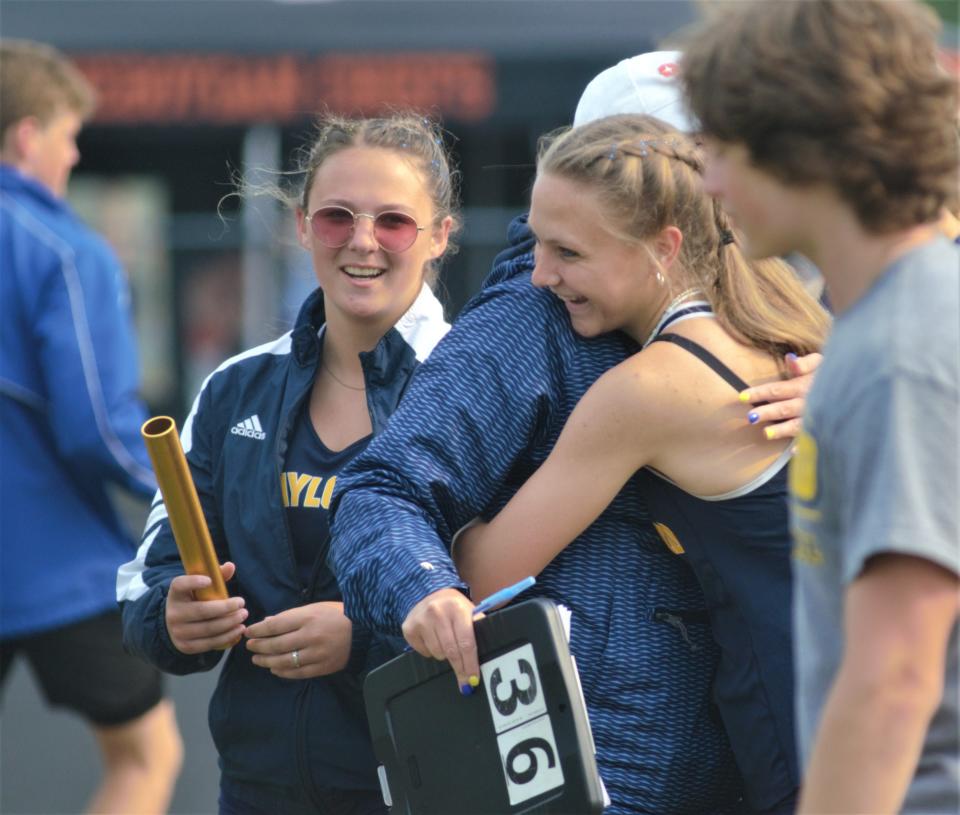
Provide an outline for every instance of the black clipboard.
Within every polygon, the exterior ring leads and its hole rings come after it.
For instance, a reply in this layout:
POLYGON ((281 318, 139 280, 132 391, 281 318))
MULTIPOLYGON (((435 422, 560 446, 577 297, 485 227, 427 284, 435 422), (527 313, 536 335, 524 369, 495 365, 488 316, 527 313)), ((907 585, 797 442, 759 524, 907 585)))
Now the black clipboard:
POLYGON ((364 691, 367 713, 386 803, 395 815, 510 815, 528 813, 592 815, 604 809, 605 792, 596 767, 594 746, 580 684, 557 607, 550 601, 535 598, 493 613, 475 624, 482 673, 481 684, 472 696, 462 697, 449 664, 408 652, 373 670, 365 680, 364 691))

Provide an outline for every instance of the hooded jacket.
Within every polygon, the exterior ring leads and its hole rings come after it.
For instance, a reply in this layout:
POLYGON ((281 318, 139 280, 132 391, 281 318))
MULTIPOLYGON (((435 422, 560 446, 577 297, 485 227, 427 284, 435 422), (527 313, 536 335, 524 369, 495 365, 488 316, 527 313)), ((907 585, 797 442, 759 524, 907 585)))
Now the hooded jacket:
POLYGON ((117 566, 132 556, 136 544, 115 513, 110 492, 119 488, 148 499, 156 492, 156 483, 139 430, 146 416, 138 394, 139 370, 125 275, 105 241, 83 224, 66 204, 43 185, 5 164, 0 169, 0 484, 0 640, 53 629, 115 609, 114 583, 117 566))
MULTIPOLYGON (((340 598, 326 565, 327 540, 317 542, 316 566, 308 586, 301 582, 283 505, 280 478, 291 428, 313 384, 320 362, 324 317, 322 293, 318 289, 304 302, 292 333, 227 360, 205 381, 182 430, 182 443, 220 563, 229 558, 238 568, 229 592, 245 598, 251 624, 288 608, 340 598)), ((355 624, 349 666, 337 674, 305 680, 284 680, 253 664, 243 643, 230 649, 210 706, 210 725, 224 775, 237 783, 270 784, 294 798, 317 799, 316 788, 373 789, 378 787, 361 692, 362 673, 399 649, 355 624)), ((153 506, 136 559, 122 566, 117 577, 117 599, 122 605, 125 646, 167 672, 182 674, 211 669, 223 656, 222 650, 187 656, 174 648, 165 625, 165 599, 172 579, 183 572, 163 502, 153 506)), ((448 329, 440 305, 426 285, 415 302, 371 352, 360 354, 373 433, 380 433, 399 402, 416 367, 448 329)))
MULTIPOLYGON (((349 617, 372 627, 395 632, 418 600, 444 587, 467 589, 456 572, 447 550, 454 533, 477 516, 492 517, 547 457, 572 410, 590 384, 638 348, 622 333, 587 339, 577 336, 559 299, 531 284, 533 238, 523 217, 510 225, 510 246, 496 260, 491 275, 420 371, 388 429, 341 473, 332 506, 333 562, 349 617)), ((717 655, 704 612, 704 599, 689 568, 667 550, 651 526, 634 477, 596 521, 539 574, 536 585, 523 596, 542 595, 572 609, 571 651, 576 658, 597 750, 598 766, 613 803, 608 813, 712 813, 726 811, 740 795, 740 782, 724 732, 710 700, 717 655)))

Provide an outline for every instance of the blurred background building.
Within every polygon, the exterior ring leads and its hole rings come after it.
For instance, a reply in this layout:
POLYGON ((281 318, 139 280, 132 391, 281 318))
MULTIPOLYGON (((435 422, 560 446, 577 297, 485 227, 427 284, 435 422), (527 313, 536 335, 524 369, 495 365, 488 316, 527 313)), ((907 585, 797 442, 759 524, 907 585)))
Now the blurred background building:
MULTIPOLYGON (((0 0, 0 34, 49 42, 72 56, 100 90, 99 112, 80 137, 81 160, 71 182, 70 199, 83 216, 114 244, 131 278, 144 375, 144 395, 154 413, 168 413, 181 422, 203 378, 228 355, 287 331, 303 295, 316 284, 306 256, 295 244, 292 216, 272 203, 229 198, 236 176, 255 181, 288 168, 292 152, 309 139, 312 118, 319 109, 362 115, 411 106, 442 118, 461 171, 465 224, 460 253, 448 263, 441 282, 450 318, 478 288, 504 238, 509 219, 526 208, 538 135, 569 122, 582 89, 596 73, 624 57, 676 44, 675 33, 698 17, 698 6, 713 0, 57 0, 0 0)), ((0 813, 76 813, 94 781, 96 756, 85 730, 43 707, 19 665, 8 685, 0 731, 0 813)), ((206 707, 218 672, 170 680, 188 753, 172 809, 173 813, 215 813, 218 772, 206 722, 206 707)), ((957 25, 956 0, 931 0, 948 22, 957 25)), ((945 54, 956 71, 957 29, 947 28, 945 54)))
POLYGON ((653 48, 696 16, 696 6, 684 0, 558 2, 554 0, 360 0, 333 2, 242 0, 2 0, 2 35, 48 41, 71 55, 100 91, 100 108, 80 139, 82 157, 69 192, 74 205, 116 246, 132 279, 143 360, 145 397, 154 408, 181 418, 204 376, 231 353, 283 333, 313 280, 305 254, 293 244, 292 218, 272 203, 227 198, 234 176, 286 169, 292 152, 309 138, 312 117, 320 109, 365 115, 408 106, 442 117, 461 170, 465 227, 459 254, 448 264, 442 281, 450 317, 478 287, 504 237, 509 217, 525 209, 537 136, 569 121, 585 82, 613 61, 653 48))

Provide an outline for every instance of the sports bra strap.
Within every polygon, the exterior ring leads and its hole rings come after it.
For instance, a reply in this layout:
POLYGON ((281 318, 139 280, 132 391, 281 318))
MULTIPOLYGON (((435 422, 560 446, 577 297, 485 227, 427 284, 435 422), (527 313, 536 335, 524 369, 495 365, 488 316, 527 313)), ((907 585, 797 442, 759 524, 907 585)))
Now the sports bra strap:
POLYGON ((652 342, 669 342, 685 349, 703 362, 735 389, 739 392, 751 387, 707 349, 686 337, 673 333, 668 334, 660 334, 652 342))

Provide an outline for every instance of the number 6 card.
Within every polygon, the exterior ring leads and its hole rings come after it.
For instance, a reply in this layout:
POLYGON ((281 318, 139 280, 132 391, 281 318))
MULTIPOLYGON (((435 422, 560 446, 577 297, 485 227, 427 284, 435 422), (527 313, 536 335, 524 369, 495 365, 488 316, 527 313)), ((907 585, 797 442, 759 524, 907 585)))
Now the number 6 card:
POLYGON ((514 813, 600 813, 604 805, 604 790, 596 768, 593 744, 576 670, 555 604, 538 598, 493 613, 475 624, 481 667, 481 685, 471 697, 461 697, 450 665, 406 652, 367 675, 364 690, 367 712, 385 800, 399 815, 506 815, 514 813))

